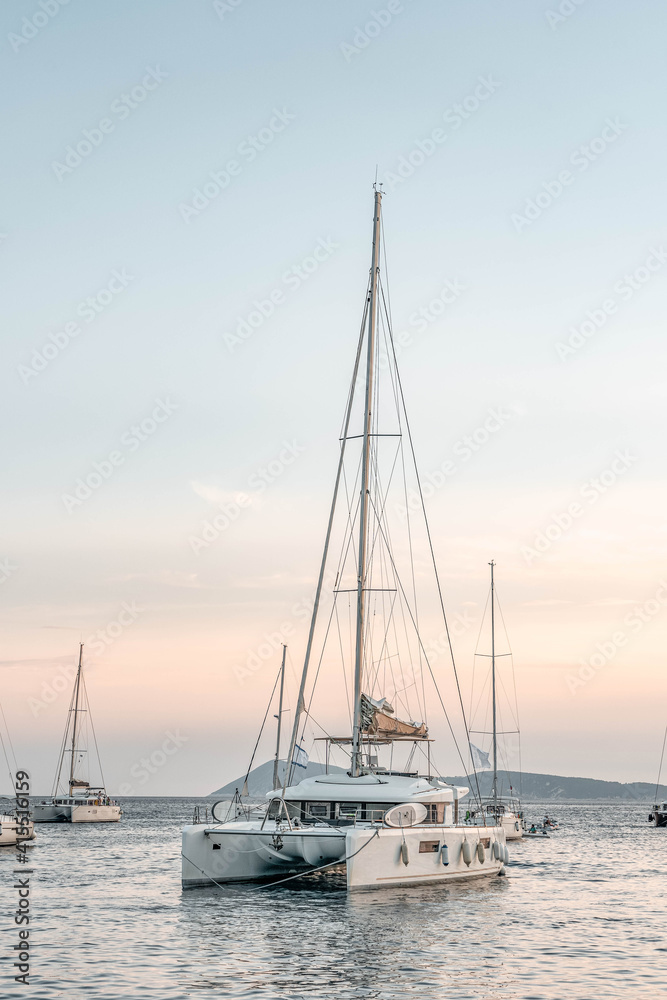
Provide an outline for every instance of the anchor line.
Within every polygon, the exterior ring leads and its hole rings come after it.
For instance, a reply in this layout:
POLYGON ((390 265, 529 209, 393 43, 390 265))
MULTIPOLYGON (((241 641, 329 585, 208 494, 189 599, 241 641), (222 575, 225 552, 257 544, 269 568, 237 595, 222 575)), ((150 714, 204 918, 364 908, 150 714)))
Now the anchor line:
MULTIPOLYGON (((251 891, 269 888, 297 878, 343 864, 355 857, 368 846, 379 833, 379 829, 376 829, 371 838, 356 851, 352 854, 338 860, 280 880, 264 885, 255 886, 251 891)), ((223 884, 218 882, 211 876, 188 858, 182 851, 181 856, 218 887, 223 888, 223 884)), ((252 852, 240 852, 243 853, 254 853, 252 852)))

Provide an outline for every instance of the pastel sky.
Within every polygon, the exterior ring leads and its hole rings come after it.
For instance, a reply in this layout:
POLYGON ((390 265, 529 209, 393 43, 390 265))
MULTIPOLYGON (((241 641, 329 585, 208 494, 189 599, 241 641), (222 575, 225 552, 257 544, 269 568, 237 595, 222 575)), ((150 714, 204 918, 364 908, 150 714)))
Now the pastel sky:
MULTIPOLYGON (((370 257, 373 179, 381 180, 395 329, 406 332, 400 362, 417 448, 447 607, 460 626, 454 647, 466 691, 493 558, 516 667, 524 769, 623 780, 654 780, 666 717, 667 529, 665 430, 667 235, 664 190, 665 5, 658 0, 506 3, 495 0, 335 0, 184 0, 99 3, 11 0, 0 9, 2 123, 6 146, 1 168, 3 515, 0 533, 2 641, 0 693, 20 764, 32 771, 35 791, 48 792, 68 704, 70 668, 84 639, 90 696, 109 790, 147 794, 205 794, 244 771, 279 663, 279 649, 244 679, 236 669, 282 628, 289 636, 291 701, 308 629, 304 608, 314 588, 370 257), (225 509, 229 525, 216 533, 204 526, 225 509)), ((457 773, 456 757, 442 750, 440 768, 457 773)))

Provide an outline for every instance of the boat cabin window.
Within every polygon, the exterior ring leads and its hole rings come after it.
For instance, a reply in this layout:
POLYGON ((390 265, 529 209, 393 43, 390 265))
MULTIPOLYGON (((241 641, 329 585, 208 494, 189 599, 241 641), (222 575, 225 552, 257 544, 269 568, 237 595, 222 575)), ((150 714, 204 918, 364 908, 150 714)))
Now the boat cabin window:
POLYGON ((437 853, 439 849, 440 845, 440 841, 421 841, 419 847, 419 853, 437 853))
POLYGON ((283 805, 283 800, 279 798, 275 798, 271 800, 267 813, 268 819, 280 819, 285 820, 285 805, 291 819, 300 818, 302 809, 302 803, 296 802, 292 802, 286 801, 283 805))
POLYGON ((352 803, 346 802, 339 804, 338 811, 339 816, 344 817, 353 817, 358 814, 360 815, 362 811, 362 807, 361 803, 352 803))
POLYGON ((305 819, 319 819, 328 820, 330 817, 330 804, 326 802, 310 802, 305 804, 305 819))

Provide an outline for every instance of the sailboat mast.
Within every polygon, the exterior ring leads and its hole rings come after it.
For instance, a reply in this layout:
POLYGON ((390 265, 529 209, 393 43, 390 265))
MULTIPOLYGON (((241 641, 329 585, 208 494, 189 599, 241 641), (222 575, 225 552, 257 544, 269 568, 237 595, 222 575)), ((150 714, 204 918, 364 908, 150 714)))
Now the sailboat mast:
POLYGON ((71 753, 70 770, 69 789, 70 797, 72 794, 72 790, 74 778, 75 758, 77 731, 78 712, 82 663, 82 657, 83 643, 80 643, 79 658, 77 674, 75 685, 74 706, 74 715, 72 732, 71 753))
POLYGON ((360 517, 358 564, 356 633, 354 687, 354 710, 351 773, 357 777, 361 771, 362 724, 361 713, 362 676, 365 617, 365 596, 367 561, 370 463, 370 444, 372 429, 372 421, 376 327, 377 323, 381 206, 382 192, 375 187, 371 276, 369 298, 367 356, 363 444, 361 475, 360 517))
POLYGON ((283 644, 283 650, 281 668, 281 677, 278 714, 276 748, 273 775, 273 789, 279 788, 279 758, 281 734, 281 728, 283 708, 283 699, 285 675, 285 662, 287 645, 283 644))
POLYGON ((497 743, 497 709, 496 686, 495 645, 495 602, 494 579, 494 568, 495 564, 493 560, 489 564, 491 568, 491 621, 492 697, 493 747, 493 795, 494 815, 497 815, 498 797, 497 743))

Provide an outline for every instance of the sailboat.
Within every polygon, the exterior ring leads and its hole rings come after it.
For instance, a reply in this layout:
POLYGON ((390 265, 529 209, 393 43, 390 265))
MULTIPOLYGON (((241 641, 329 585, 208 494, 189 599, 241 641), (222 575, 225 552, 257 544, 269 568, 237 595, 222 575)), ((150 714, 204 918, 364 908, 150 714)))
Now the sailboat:
MULTIPOLYGON (((103 779, 99 785, 93 787, 84 775, 87 771, 89 751, 84 745, 84 733, 88 722, 92 730, 92 720, 86 691, 83 667, 83 642, 79 647, 78 665, 51 798, 33 804, 33 821, 40 822, 102 823, 120 821, 121 807, 109 798, 105 789, 103 779), (64 784, 63 771, 67 772, 67 793, 60 792, 64 784), (69 755, 69 767, 65 766, 69 755)), ((101 766, 97 755, 98 764, 101 777, 101 766)), ((96 753, 97 746, 93 731, 96 753)))
MULTIPOLYGON (((433 575, 432 613, 444 616, 444 605, 423 502, 419 506, 419 525, 412 523, 411 512, 389 503, 390 486, 410 462, 416 469, 414 450, 395 353, 388 294, 380 269, 384 254, 381 224, 382 190, 374 186, 372 259, 354 367, 340 438, 340 453, 291 733, 284 781, 267 794, 268 810, 261 819, 239 816, 232 821, 184 827, 182 838, 182 884, 184 888, 271 877, 277 881, 344 865, 348 890, 494 877, 503 874, 508 855, 504 825, 465 826, 459 806, 470 788, 450 785, 435 766, 426 716, 431 703, 426 694, 426 680, 432 685, 465 768, 448 708, 464 713, 452 656, 456 686, 450 699, 442 698, 422 635, 416 597, 424 575, 413 568, 417 529, 423 532, 423 551, 433 575), (296 775, 309 757, 304 744, 310 728, 314 748, 323 746, 327 772, 298 782, 296 775), (336 735, 341 713, 335 698, 346 692, 351 732, 336 735), (331 755, 343 756, 348 770, 328 773, 331 755), (333 576, 330 607, 324 613, 324 589, 333 576), (398 525, 402 541, 391 534, 398 525), (333 572, 327 572, 338 551, 333 572), (344 682, 334 664, 339 661, 344 682)), ((418 480, 417 495, 424 499, 418 480)))
MULTIPOLYGON (((0 846, 7 846, 34 839, 35 835, 33 821, 24 814, 17 812, 13 815, 9 813, 0 813, 0 846)), ((0 713, 4 727, 4 734, 0 726, 0 741, 9 779, 9 787, 16 787, 18 769, 9 731, 1 704, 0 713), (11 753, 13 768, 6 747, 8 746, 11 753), (7 740, 7 746, 5 745, 5 736, 7 740)), ((12 802, 12 808, 17 809, 16 798, 12 799, 7 799, 12 802)))
POLYGON ((667 727, 665 731, 663 742, 655 794, 655 802, 647 819, 656 827, 667 827, 667 802, 662 802, 658 801, 658 797, 660 789, 660 784, 665 753, 665 748, 667 745, 667 727))
MULTIPOLYGON (((504 827, 507 841, 522 839, 524 834, 523 814, 520 803, 515 795, 501 795, 499 788, 498 735, 508 735, 508 731, 498 732, 498 688, 497 661, 498 655, 507 657, 510 653, 496 654, 496 614, 497 600, 494 573, 496 564, 493 560, 489 563, 491 580, 490 587, 491 654, 475 653, 476 656, 488 656, 491 661, 491 705, 492 727, 491 731, 492 767, 492 787, 491 796, 482 803, 485 815, 504 827)), ((479 754, 479 750, 471 745, 471 752, 479 754)), ((512 732, 518 736, 519 732, 517 719, 517 729, 512 732)), ((470 730, 474 733, 481 731, 470 730)))

